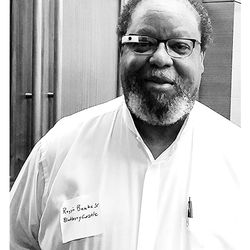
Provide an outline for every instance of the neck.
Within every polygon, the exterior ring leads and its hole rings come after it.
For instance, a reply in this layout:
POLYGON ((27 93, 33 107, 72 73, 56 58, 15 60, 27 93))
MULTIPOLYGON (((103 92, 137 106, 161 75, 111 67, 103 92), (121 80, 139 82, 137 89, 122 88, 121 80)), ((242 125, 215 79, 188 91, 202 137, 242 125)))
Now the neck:
POLYGON ((186 118, 186 117, 183 119, 173 124, 165 126, 158 126, 149 124, 139 119, 132 114, 133 119, 136 127, 142 138, 144 142, 150 150, 155 159, 163 152, 173 143, 177 136, 186 118))

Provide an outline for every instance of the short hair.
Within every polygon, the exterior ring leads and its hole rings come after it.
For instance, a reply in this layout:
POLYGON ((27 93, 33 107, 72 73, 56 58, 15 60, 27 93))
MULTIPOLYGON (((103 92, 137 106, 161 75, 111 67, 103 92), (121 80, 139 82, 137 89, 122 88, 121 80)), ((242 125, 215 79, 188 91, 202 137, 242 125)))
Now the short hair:
MULTIPOLYGON (((213 29, 210 18, 207 11, 203 5, 202 4, 202 3, 197 0, 187 0, 193 7, 197 12, 200 17, 200 22, 201 42, 201 51, 205 51, 209 45, 213 42, 213 29)), ((141 0, 129 0, 124 6, 122 10, 122 12, 118 20, 117 31, 118 36, 121 37, 126 34, 128 28, 131 22, 131 17, 135 9, 139 2, 143 1, 141 0)))

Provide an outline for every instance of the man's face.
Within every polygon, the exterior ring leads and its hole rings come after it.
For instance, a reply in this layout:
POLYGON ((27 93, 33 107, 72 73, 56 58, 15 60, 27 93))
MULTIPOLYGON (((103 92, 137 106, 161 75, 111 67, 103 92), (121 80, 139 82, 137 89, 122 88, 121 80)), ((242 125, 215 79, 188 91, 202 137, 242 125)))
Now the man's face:
MULTIPOLYGON (((203 70, 203 60, 204 56, 200 49, 200 45, 196 43, 191 55, 184 58, 172 58, 168 55, 164 44, 161 42, 155 52, 151 55, 139 55, 134 52, 126 45, 122 48, 120 67, 122 86, 127 106, 134 115, 152 125, 166 125, 173 124, 187 115, 193 107, 194 101, 197 95, 203 70)), ((138 4, 131 18, 131 23, 128 28, 127 34, 135 34, 148 36, 162 40, 166 40, 172 38, 187 38, 201 40, 201 35, 199 29, 199 17, 195 10, 187 3, 182 1, 166 0, 145 0, 138 4)))

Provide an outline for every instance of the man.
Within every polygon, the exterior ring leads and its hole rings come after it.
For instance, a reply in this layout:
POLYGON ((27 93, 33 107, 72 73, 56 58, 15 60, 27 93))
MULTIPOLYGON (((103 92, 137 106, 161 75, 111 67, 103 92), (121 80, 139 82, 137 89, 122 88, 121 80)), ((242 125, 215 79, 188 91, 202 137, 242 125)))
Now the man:
POLYGON ((12 189, 11 206, 11 249, 79 249, 90 250, 94 249, 111 250, 160 250, 209 249, 218 250, 239 249, 239 204, 238 200, 240 175, 240 145, 238 128, 225 119, 196 101, 202 73, 204 69, 203 62, 207 46, 211 40, 212 28, 206 11, 198 1, 174 0, 131 0, 125 6, 118 25, 118 31, 121 38, 121 52, 120 71, 124 96, 102 105, 81 112, 60 121, 33 149, 12 189))

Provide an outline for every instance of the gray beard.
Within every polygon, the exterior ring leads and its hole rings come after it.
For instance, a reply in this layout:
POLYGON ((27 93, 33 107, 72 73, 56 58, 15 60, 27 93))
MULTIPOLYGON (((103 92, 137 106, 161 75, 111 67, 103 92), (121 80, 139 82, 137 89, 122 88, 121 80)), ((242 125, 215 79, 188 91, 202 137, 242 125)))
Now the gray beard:
POLYGON ((176 91, 175 95, 170 97, 168 93, 159 91, 149 91, 143 88, 143 83, 138 83, 134 77, 133 79, 127 80, 122 85, 126 103, 131 113, 140 119, 151 125, 165 126, 173 124, 180 120, 184 119, 189 114, 193 107, 196 98, 198 93, 198 86, 195 90, 193 94, 190 94, 188 90, 184 89, 184 84, 182 79, 177 79, 174 86, 176 91))

